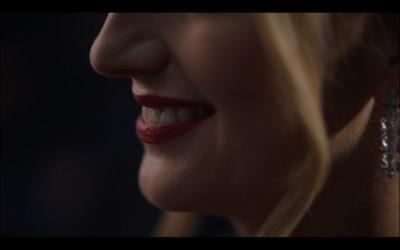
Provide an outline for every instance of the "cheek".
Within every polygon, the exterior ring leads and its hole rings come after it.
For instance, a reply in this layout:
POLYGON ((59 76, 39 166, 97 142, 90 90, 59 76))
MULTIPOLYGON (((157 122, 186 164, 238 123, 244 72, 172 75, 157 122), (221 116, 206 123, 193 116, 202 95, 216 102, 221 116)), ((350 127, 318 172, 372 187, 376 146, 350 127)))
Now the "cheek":
POLYGON ((180 57, 184 69, 191 84, 211 103, 215 106, 217 110, 219 137, 241 139, 241 143, 247 143, 246 147, 257 142, 264 142, 261 145, 274 140, 280 135, 296 128, 296 115, 288 93, 274 76, 270 64, 274 62, 268 62, 255 31, 249 23, 241 22, 237 25, 208 26, 207 23, 192 27, 191 32, 186 35, 184 42, 177 53, 180 57))
POLYGON ((290 168, 285 166, 293 166, 293 161, 297 161, 301 158, 303 153, 299 149, 303 148, 300 131, 293 106, 283 86, 273 78, 273 74, 268 72, 270 68, 262 53, 261 45, 257 43, 256 35, 249 31, 241 36, 236 36, 236 32, 228 34, 209 28, 199 28, 193 31, 192 36, 181 49, 185 51, 182 61, 190 81, 217 109, 215 134, 216 140, 215 151, 211 152, 209 157, 213 159, 210 171, 224 177, 224 188, 219 181, 214 186, 221 190, 226 190, 225 194, 234 193, 236 197, 230 199, 238 201, 239 193, 243 197, 248 197, 249 193, 255 194, 255 189, 267 196, 273 196, 283 187, 290 168), (286 156, 297 154, 290 159, 286 156), (268 194, 260 190, 270 190, 268 194))
POLYGON ((208 26, 206 22, 190 28, 190 32, 186 33, 173 44, 177 45, 174 52, 190 84, 206 99, 216 107, 217 113, 205 131, 201 132, 196 138, 192 138, 190 147, 183 148, 178 152, 152 158, 150 153, 146 154, 142 163, 141 182, 142 189, 153 202, 165 208, 178 209, 202 209, 206 211, 215 211, 226 207, 230 209, 241 204, 250 204, 252 199, 255 205, 260 199, 272 201, 279 196, 286 185, 285 180, 296 162, 303 156, 301 134, 294 110, 283 86, 268 73, 270 67, 267 63, 253 31, 249 30, 237 32, 235 25, 223 26, 208 26), (161 166, 158 168, 145 168, 148 166, 161 166), (169 158, 175 161, 165 161, 169 158))
POLYGON ((230 31, 232 25, 226 28, 222 27, 218 27, 212 28, 205 24, 199 24, 185 37, 183 45, 180 49, 177 54, 181 56, 182 66, 187 74, 193 86, 197 88, 205 97, 207 97, 217 105, 227 99, 237 98, 247 91, 260 80, 258 75, 261 69, 265 66, 258 45, 254 36, 251 32, 240 35, 234 30, 230 31))

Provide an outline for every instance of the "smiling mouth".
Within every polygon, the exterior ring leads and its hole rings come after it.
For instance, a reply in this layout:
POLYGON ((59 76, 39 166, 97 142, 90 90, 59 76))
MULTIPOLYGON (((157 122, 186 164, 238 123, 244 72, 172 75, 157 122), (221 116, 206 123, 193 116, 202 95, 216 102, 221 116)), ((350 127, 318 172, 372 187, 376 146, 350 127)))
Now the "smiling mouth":
POLYGON ((185 108, 172 108, 168 107, 162 108, 153 108, 142 106, 142 113, 144 121, 148 123, 153 125, 166 124, 174 124, 178 123, 183 122, 195 121, 204 119, 210 116, 214 113, 213 109, 210 107, 185 108))
POLYGON ((150 95, 142 95, 140 96, 134 96, 136 100, 142 107, 142 113, 138 118, 136 124, 136 132, 138 137, 141 141, 154 144, 168 141, 176 138, 192 130, 215 113, 215 109, 209 104, 173 98, 150 95))

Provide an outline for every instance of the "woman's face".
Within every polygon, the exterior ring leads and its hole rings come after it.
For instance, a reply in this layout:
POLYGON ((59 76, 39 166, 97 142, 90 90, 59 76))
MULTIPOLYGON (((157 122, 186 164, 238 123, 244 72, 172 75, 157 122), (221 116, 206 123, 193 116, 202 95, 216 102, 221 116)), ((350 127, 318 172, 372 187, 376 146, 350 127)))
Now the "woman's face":
POLYGON ((100 74, 112 77, 128 77, 132 79, 132 91, 135 98, 145 108, 136 125, 136 131, 145 148, 140 168, 139 183, 143 194, 155 205, 166 210, 207 212, 232 216, 241 214, 257 213, 258 206, 261 214, 267 212, 281 196, 299 166, 293 164, 303 158, 304 148, 300 127, 287 89, 274 74, 272 68, 275 62, 267 57, 257 33, 253 15, 242 13, 228 14, 204 13, 200 14, 168 13, 159 14, 137 13, 132 14, 125 13, 109 15, 92 48, 90 57, 92 65, 100 74))

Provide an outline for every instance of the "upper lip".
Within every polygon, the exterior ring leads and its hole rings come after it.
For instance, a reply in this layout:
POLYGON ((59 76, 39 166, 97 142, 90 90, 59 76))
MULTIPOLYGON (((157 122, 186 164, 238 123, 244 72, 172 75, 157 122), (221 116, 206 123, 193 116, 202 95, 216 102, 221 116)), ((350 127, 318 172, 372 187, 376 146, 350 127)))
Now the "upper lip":
POLYGON ((151 108, 167 107, 172 108, 192 108, 199 107, 212 106, 209 104, 204 102, 200 102, 196 101, 180 99, 178 98, 161 96, 149 94, 137 95, 133 94, 136 101, 139 105, 151 108))

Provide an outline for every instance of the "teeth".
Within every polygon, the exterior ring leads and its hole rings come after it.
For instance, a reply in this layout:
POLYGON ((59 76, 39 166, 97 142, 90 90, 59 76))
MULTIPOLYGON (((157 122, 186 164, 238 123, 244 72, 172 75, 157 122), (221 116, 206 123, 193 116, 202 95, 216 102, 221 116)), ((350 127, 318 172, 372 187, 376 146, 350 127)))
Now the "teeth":
POLYGON ((171 108, 165 108, 161 115, 160 120, 160 124, 169 124, 176 123, 177 119, 177 115, 176 111, 171 108))
POLYGON ((194 120, 194 117, 193 110, 188 108, 179 108, 177 114, 177 120, 180 121, 189 121, 194 120))
POLYGON ((148 122, 148 108, 144 106, 142 106, 142 112, 144 120, 148 122))
POLYGON ((154 125, 161 124, 171 124, 179 122, 191 121, 205 118, 212 113, 206 108, 166 108, 162 109, 158 108, 151 108, 142 106, 142 112, 144 120, 149 123, 154 125))
POLYGON ((147 118, 149 123, 152 124, 159 124, 160 120, 161 113, 160 109, 156 108, 147 108, 147 118))

